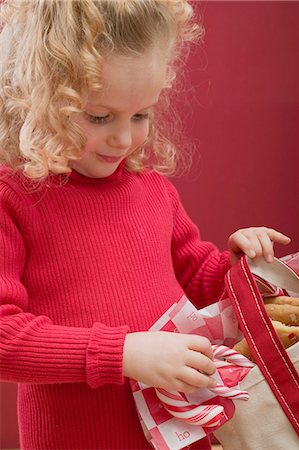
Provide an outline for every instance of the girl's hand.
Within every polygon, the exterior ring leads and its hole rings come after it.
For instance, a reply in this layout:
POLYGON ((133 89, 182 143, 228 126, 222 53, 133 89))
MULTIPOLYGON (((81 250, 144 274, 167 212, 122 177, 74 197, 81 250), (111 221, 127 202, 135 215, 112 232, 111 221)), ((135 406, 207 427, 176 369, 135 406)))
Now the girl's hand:
POLYGON ((216 368, 212 361, 213 357, 211 345, 209 341, 205 338, 197 335, 190 335, 159 331, 157 332, 140 332, 127 334, 124 346, 124 357, 123 361, 124 375, 153 387, 159 387, 168 390, 174 390, 187 393, 193 392, 200 387, 214 387, 216 383, 210 376, 215 372, 216 368))
POLYGON ((251 259, 262 256, 266 262, 272 263, 274 257, 273 244, 276 242, 284 245, 289 244, 291 239, 276 230, 264 227, 253 227, 251 228, 241 229, 232 234, 229 238, 228 243, 228 248, 231 254, 231 263, 234 264, 245 254, 251 259))

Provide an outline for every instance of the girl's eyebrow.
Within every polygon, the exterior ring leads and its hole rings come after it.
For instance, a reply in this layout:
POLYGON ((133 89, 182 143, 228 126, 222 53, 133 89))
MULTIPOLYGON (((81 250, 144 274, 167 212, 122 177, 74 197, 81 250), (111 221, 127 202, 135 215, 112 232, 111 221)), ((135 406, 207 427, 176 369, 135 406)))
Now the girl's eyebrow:
MULTIPOLYGON (((100 108, 104 108, 108 110, 115 111, 113 112, 121 113, 122 111, 117 109, 110 105, 101 103, 102 104, 98 103, 100 104, 88 104, 85 106, 89 107, 100 108)), ((143 110, 148 109, 156 105, 157 105, 158 101, 157 101, 150 105, 139 109, 138 111, 142 111, 143 110)))

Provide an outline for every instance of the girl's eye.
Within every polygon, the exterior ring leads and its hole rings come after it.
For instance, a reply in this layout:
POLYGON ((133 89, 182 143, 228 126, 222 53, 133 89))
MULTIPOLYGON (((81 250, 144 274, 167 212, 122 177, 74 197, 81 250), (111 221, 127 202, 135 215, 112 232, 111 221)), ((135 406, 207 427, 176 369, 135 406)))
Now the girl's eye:
POLYGON ((101 116, 95 116, 88 114, 87 115, 87 120, 92 123, 97 124, 102 124, 108 121, 109 117, 110 117, 109 115, 101 116))
MULTIPOLYGON (((87 120, 91 123, 96 124, 105 124, 111 117, 109 114, 104 116, 96 116, 89 114, 86 113, 87 120)), ((135 114, 132 118, 133 121, 140 121, 144 120, 149 119, 150 115, 149 113, 137 113, 139 114, 135 114)))
POLYGON ((138 113, 140 114, 136 114, 133 116, 133 120, 135 121, 139 121, 149 119, 150 115, 149 113, 138 113))

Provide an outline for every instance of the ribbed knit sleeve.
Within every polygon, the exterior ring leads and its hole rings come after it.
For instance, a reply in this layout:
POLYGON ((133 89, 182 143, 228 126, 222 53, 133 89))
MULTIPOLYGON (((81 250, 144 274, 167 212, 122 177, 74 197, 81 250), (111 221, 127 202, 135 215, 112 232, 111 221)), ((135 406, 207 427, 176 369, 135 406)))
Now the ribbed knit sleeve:
POLYGON ((20 230, 26 226, 30 228, 30 215, 26 216, 26 209, 14 191, 2 181, 0 187, 0 322, 1 330, 0 355, 1 379, 5 381, 24 383, 46 383, 86 382, 93 387, 97 387, 105 383, 123 384, 123 372, 122 365, 124 340, 128 330, 128 326, 108 327, 97 322, 90 328, 72 327, 53 324, 49 317, 43 316, 35 316, 27 311, 28 303, 28 295, 25 287, 22 283, 22 276, 25 269, 27 258, 27 250, 20 230))
POLYGON ((224 276, 231 266, 228 251, 222 253, 210 242, 201 241, 200 237, 200 233, 197 227, 188 216, 181 202, 178 194, 174 186, 165 178, 166 187, 172 203, 174 218, 174 223, 172 243, 172 254, 174 269, 178 280, 189 298, 198 307, 202 307, 218 300, 224 289, 224 276))

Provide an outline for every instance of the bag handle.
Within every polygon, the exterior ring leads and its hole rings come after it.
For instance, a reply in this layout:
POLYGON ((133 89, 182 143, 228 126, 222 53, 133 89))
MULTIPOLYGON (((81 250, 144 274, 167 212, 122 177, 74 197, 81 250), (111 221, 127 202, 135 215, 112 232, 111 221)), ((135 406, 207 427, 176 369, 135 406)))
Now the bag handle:
MULTIPOLYGON (((280 341, 273 327, 264 307, 264 303, 257 287, 245 256, 244 255, 238 263, 234 265, 226 275, 225 280, 226 287, 241 329, 258 366, 263 374, 276 398, 298 435, 299 435, 299 376, 286 351, 280 341)), ((294 277, 294 272, 289 269, 289 276, 285 276, 288 270, 283 269, 284 277, 288 280, 294 277)), ((273 272, 277 273, 277 262, 273 272)), ((267 271, 271 270, 270 263, 267 271)), ((275 276, 270 278, 273 282, 275 276)), ((292 287, 294 288, 295 281, 292 287)))
POLYGON ((274 258, 274 261, 270 264, 265 261, 264 258, 259 258, 255 261, 247 258, 247 262, 249 267, 252 273, 273 284, 277 287, 279 287, 290 291, 299 293, 299 278, 297 274, 289 267, 277 258, 274 258))

